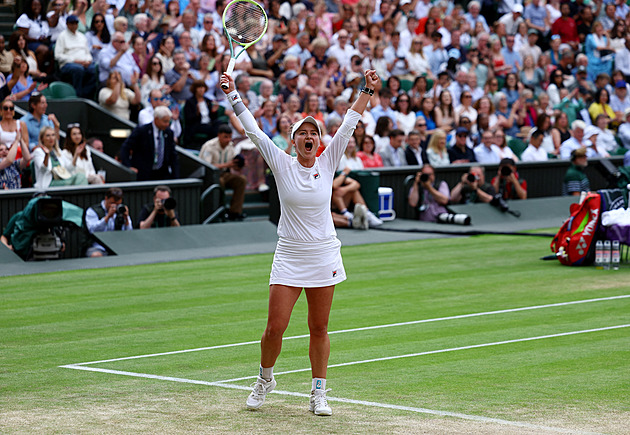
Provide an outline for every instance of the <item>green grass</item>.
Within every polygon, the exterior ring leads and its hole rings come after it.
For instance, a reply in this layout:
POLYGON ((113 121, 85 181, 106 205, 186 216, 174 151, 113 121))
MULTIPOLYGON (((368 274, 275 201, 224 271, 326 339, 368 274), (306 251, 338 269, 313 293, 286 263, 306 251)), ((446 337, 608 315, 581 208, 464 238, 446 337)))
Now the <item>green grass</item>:
MULTIPOLYGON (((48 433, 91 432, 245 432, 249 431, 304 432, 319 430, 336 433, 438 431, 477 432, 476 423, 397 410, 333 403, 334 416, 326 422, 306 416, 304 399, 272 395, 261 412, 244 412, 244 391, 65 369, 59 365, 259 340, 266 321, 267 283, 272 255, 257 255, 154 265, 0 278, 0 432, 48 433)), ((630 328, 619 329, 331 368, 328 375, 332 396, 438 410, 575 429, 624 433, 630 412, 630 328)), ((337 287, 330 323, 330 331, 562 302, 630 294, 630 266, 617 271, 599 271, 592 268, 572 268, 538 260, 548 253, 549 239, 534 237, 483 236, 346 247, 342 250, 349 280, 337 287)), ((626 324, 630 323, 630 298, 336 334, 331 335, 332 351, 330 364, 335 364, 626 324)), ((93 367, 214 382, 256 374, 260 349, 251 345, 97 364, 93 367)), ((308 368, 307 339, 286 340, 275 372, 308 368)), ((305 393, 310 389, 310 372, 278 375, 279 390, 305 393)), ((286 336, 307 334, 305 298, 300 297, 286 336)))

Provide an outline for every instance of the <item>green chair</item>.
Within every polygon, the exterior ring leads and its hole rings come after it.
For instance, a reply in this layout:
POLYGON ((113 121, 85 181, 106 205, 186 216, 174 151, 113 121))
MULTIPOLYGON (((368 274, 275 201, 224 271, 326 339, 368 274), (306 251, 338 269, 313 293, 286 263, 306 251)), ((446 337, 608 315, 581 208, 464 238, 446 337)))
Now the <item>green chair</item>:
POLYGON ((77 98, 76 90, 69 84, 61 81, 57 81, 49 84, 48 88, 44 89, 42 92, 43 95, 50 99, 60 99, 60 100, 72 98, 77 98))
POLYGON ((408 92, 412 87, 413 85, 413 81, 405 79, 402 79, 400 80, 401 88, 404 92, 408 92))
POLYGON ((520 139, 516 138, 510 138, 508 141, 508 147, 513 151, 516 156, 520 158, 522 154, 527 147, 527 143, 520 139))
POLYGON ((260 88, 262 81, 257 81, 251 85, 250 89, 258 95, 260 95, 260 88))

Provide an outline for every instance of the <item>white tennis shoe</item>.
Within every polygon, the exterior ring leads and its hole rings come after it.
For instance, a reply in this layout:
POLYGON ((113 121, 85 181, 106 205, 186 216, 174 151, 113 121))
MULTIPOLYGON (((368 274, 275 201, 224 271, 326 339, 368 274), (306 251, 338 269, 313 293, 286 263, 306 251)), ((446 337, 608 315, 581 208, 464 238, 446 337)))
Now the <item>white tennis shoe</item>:
POLYGON ((332 391, 329 389, 325 390, 319 389, 313 390, 311 392, 309 403, 309 411, 314 412, 315 415, 322 416, 328 416, 332 415, 332 410, 328 404, 326 395, 328 391, 332 391))
POLYGON ((369 227, 377 227, 382 225, 383 221, 366 208, 366 217, 369 227))
POLYGON ((352 224, 353 228, 367 230, 369 226, 367 215, 368 211, 366 206, 362 204, 356 203, 354 209, 354 216, 352 224))
POLYGON ((252 384, 252 391, 248 397, 246 403, 248 409, 256 409, 260 408, 263 404, 265 400, 266 394, 274 390, 277 384, 274 377, 269 382, 258 376, 256 382, 252 384))

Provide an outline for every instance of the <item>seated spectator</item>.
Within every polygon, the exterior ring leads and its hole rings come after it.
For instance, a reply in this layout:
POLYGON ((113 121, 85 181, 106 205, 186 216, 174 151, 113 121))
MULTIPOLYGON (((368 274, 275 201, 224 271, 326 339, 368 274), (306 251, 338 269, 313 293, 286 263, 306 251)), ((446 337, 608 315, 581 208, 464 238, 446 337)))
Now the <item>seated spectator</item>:
POLYGON ((616 119, 616 115, 617 116, 611 106, 609 105, 610 99, 608 91, 604 88, 600 88, 595 95, 594 102, 588 107, 588 111, 591 117, 591 121, 594 123, 596 118, 600 114, 605 114, 612 119, 616 119))
POLYGON ((630 149, 630 107, 625 109, 624 116, 624 123, 620 125, 618 131, 618 135, 622 145, 625 148, 630 149))
POLYGON ((573 150, 571 153, 571 164, 565 175, 562 186, 562 195, 565 196, 571 195, 575 196, 579 196, 582 192, 586 192, 590 191, 590 183, 588 178, 584 171, 588 164, 587 151, 585 147, 581 147, 573 150))
MULTIPOLYGON (((116 231, 128 231, 133 229, 128 207, 122 204, 123 198, 123 193, 121 189, 116 187, 112 187, 106 192, 104 200, 91 206, 86 210, 85 219, 86 227, 91 235, 97 232, 116 231), (124 213, 119 213, 119 206, 124 207, 124 213)), ((86 257, 100 257, 109 255, 106 248, 94 241, 86 252, 86 257)))
POLYGON ((486 182, 485 177, 485 171, 483 167, 477 166, 470 167, 468 173, 463 174, 460 181, 451 191, 451 203, 456 204, 479 203, 479 202, 488 203, 492 200, 496 193, 491 184, 486 182))
POLYGON ((48 106, 47 101, 45 96, 39 93, 35 93, 28 99, 28 106, 29 113, 22 118, 21 120, 27 127, 29 139, 29 148, 32 152, 34 148, 38 145, 40 132, 43 127, 53 127, 58 137, 60 124, 55 115, 53 114, 48 115, 45 113, 48 106))
POLYGON ((354 171, 364 170, 364 166, 361 159, 357 155, 357 146, 356 141, 354 137, 350 137, 347 147, 342 156, 337 170, 340 171, 347 167, 354 171))
POLYGON ((106 82, 106 86, 99 91, 98 98, 99 104, 113 114, 127 120, 130 120, 131 110, 130 105, 136 105, 140 103, 140 90, 137 81, 137 73, 134 73, 135 82, 133 82, 132 89, 128 89, 125 85, 120 72, 116 71, 111 71, 106 82))
POLYGON ((182 104, 193 96, 191 90, 191 86, 197 77, 197 71, 192 69, 190 63, 187 62, 184 52, 180 49, 175 49, 173 57, 174 65, 173 69, 165 73, 165 79, 167 84, 171 87, 171 91, 170 95, 180 104, 182 104))
POLYGON ((67 82, 73 85, 78 96, 82 98, 92 98, 95 90, 95 77, 96 71, 92 56, 89 50, 87 39, 82 33, 77 30, 79 22, 77 16, 71 15, 66 19, 67 29, 60 34, 55 45, 55 60, 59 63, 61 76, 67 82))
POLYGON ((139 225, 139 229, 173 227, 179 227, 180 225, 175 207, 175 200, 171 198, 172 192, 168 186, 164 185, 159 185, 154 188, 154 193, 153 202, 145 204, 142 209, 138 218, 139 225))
POLYGON ((473 150, 468 146, 467 142, 469 135, 469 130, 464 127, 458 127, 456 130, 454 145, 448 150, 449 159, 451 164, 456 164, 476 162, 476 158, 473 150))
POLYGON ((170 92, 170 86, 166 84, 161 61, 157 56, 152 56, 147 65, 146 72, 142 77, 140 86, 141 92, 141 101, 145 108, 151 106, 151 102, 149 97, 151 90, 158 89, 164 94, 168 95, 170 92))
POLYGON ((560 149, 560 158, 568 160, 571 156, 572 151, 584 147, 591 156, 595 155, 594 150, 590 147, 591 143, 584 136, 586 125, 582 120, 575 120, 571 125, 571 137, 562 143, 560 149))
POLYGON ((600 145, 599 136, 600 130, 596 127, 591 125, 585 128, 584 133, 584 140, 590 143, 590 145, 586 153, 593 157, 600 157, 607 158, 611 155, 600 145))
POLYGON ((466 90, 461 93, 460 104, 456 111, 458 119, 462 120, 463 118, 467 118, 472 125, 475 125, 477 120, 477 112, 473 105, 473 101, 471 91, 466 90))
POLYGON ((146 42, 140 35, 136 34, 132 35, 130 40, 132 49, 133 51, 132 56, 136 64, 140 70, 139 76, 142 77, 146 72, 151 57, 147 49, 146 42))
POLYGON ((548 160, 548 155, 547 151, 542 148, 544 133, 538 129, 534 129, 530 134, 530 138, 529 143, 527 147, 520 157, 523 162, 544 161, 548 160))
POLYGON ((85 35, 88 42, 88 47, 94 60, 98 59, 99 52, 111 43, 111 36, 105 22, 104 14, 96 13, 92 19, 89 31, 85 35))
POLYGON ((508 145, 506 135, 502 129, 498 128, 498 129, 494 130, 494 141, 500 151, 499 155, 501 159, 509 158, 517 162, 519 161, 519 159, 508 145))
POLYGON ((36 88, 40 91, 44 89, 48 85, 40 84, 39 89, 37 84, 28 73, 29 67, 27 63, 19 58, 14 58, 14 59, 11 69, 11 74, 6 78, 10 82, 12 78, 17 77, 17 81, 11 90, 12 98, 16 101, 27 101, 36 88))
POLYGON ((99 81, 102 83, 108 80, 112 72, 119 72, 123 82, 128 86, 132 87, 137 85, 140 69, 136 63, 130 51, 128 51, 129 47, 128 43, 125 41, 123 33, 119 32, 115 32, 112 37, 111 43, 102 49, 98 55, 99 73, 99 81))
POLYGON ((136 172, 138 181, 174 179, 179 177, 179 166, 173 133, 169 127, 173 114, 167 107, 159 106, 154 109, 154 119, 152 123, 136 127, 122 145, 120 153, 123 164, 136 172))
POLYGON ((33 150, 32 157, 34 166, 35 178, 34 188, 41 190, 45 190, 49 187, 73 185, 87 185, 88 182, 84 174, 79 173, 71 174, 73 168, 72 161, 67 159, 59 147, 57 136, 54 129, 50 127, 43 127, 39 136, 39 145, 33 150))
POLYGON ((526 180, 520 178, 517 170, 515 160, 508 158, 504 158, 500 162, 497 174, 492 180, 491 183, 495 191, 505 200, 512 199, 527 199, 527 184, 526 180))
POLYGON ((278 116, 276 129, 277 133, 276 135, 272 137, 272 140, 276 146, 287 153, 287 154, 294 155, 296 154, 292 148, 290 136, 291 121, 288 115, 282 114, 278 116))
POLYGON ((413 184, 408 195, 408 203, 413 208, 418 207, 420 212, 419 218, 421 221, 436 222, 439 214, 448 212, 446 206, 450 200, 450 192, 446 181, 441 181, 436 189, 435 170, 430 164, 424 164, 421 171, 417 173, 413 184))
POLYGON ((374 137, 367 135, 358 143, 359 149, 357 155, 361 160, 363 164, 364 168, 370 168, 383 167, 382 157, 376 152, 374 137))
MULTIPOLYGON (((388 116, 383 116, 379 118, 378 117, 374 133, 374 139, 376 146, 376 152, 381 153, 383 149, 389 146, 389 135, 393 127, 393 122, 388 116)), ((424 129, 426 133, 426 121, 424 121, 424 118, 421 118, 425 125, 424 129)))
POLYGON ((4 35, 0 35, 0 73, 4 74, 5 76, 9 74, 11 69, 11 66, 13 62, 13 53, 6 48, 6 43, 4 35))
POLYGON ((174 51, 176 47, 175 39, 172 35, 168 35, 161 39, 159 45, 158 50, 155 56, 160 59, 163 71, 165 73, 172 70, 174 67, 174 61, 173 57, 174 51))
POLYGON ((409 134, 407 140, 407 146, 405 150, 406 164, 412 166, 421 166, 427 163, 429 159, 424 148, 421 145, 421 138, 420 133, 416 130, 412 130, 409 134))
POLYGON ((9 42, 9 46, 11 57, 11 63, 8 63, 7 67, 7 71, 2 71, 7 77, 10 73, 13 60, 19 57, 20 58, 28 63, 29 74, 34 78, 39 77, 45 77, 47 74, 40 71, 38 66, 37 59, 34 52, 28 48, 25 36, 17 30, 11 36, 9 42))
POLYGON ((200 150, 199 157, 222 171, 220 178, 221 187, 235 190, 234 191, 227 216, 228 220, 233 220, 240 221, 244 219, 243 209, 244 197, 247 180, 245 176, 237 172, 241 167, 232 138, 232 130, 227 124, 219 125, 217 137, 210 140, 203 145, 200 150))
MULTIPOLYGON (((14 102, 6 98, 2 103, 2 109, 1 113, 2 118, 0 122, 0 144, 4 144, 8 150, 17 142, 18 146, 21 140, 23 142, 28 146, 29 142, 27 125, 23 121, 15 119, 15 107, 14 102)), ((20 158, 22 154, 20 146, 16 147, 16 159, 20 158)))
POLYGON ((608 129, 608 127, 611 121, 607 115, 601 114, 597 116, 594 126, 597 130, 597 140, 596 147, 601 155, 603 151, 608 154, 615 154, 618 148, 618 146, 614 132, 608 129))
MULTIPOLYGON (((15 24, 17 28, 26 38, 28 49, 35 53, 40 70, 44 70, 44 66, 48 63, 50 63, 52 58, 50 50, 50 29, 43 10, 43 6, 41 0, 28 0, 24 6, 24 13, 19 16, 15 24)), ((49 68, 53 65, 49 65, 49 68)))
POLYGON ((261 112, 258 117, 258 123, 260 128, 266 135, 270 137, 274 137, 278 133, 276 129, 277 127, 277 122, 279 114, 277 101, 267 100, 263 104, 259 112, 261 112))
POLYGON ((70 169, 71 174, 81 173, 86 177, 89 184, 103 184, 105 180, 97 174, 92 161, 91 152, 87 146, 83 132, 79 124, 68 124, 66 131, 66 140, 62 152, 66 160, 72 162, 70 169))
POLYGON ((626 108, 630 108, 630 97, 627 84, 624 80, 618 80, 615 84, 614 94, 610 98, 610 105, 615 113, 617 119, 621 120, 624 118, 623 114, 626 108))
POLYGON ((191 91, 193 95, 186 101, 184 108, 184 120, 186 127, 184 134, 184 143, 187 148, 195 149, 199 149, 203 143, 217 136, 218 128, 222 118, 227 119, 225 116, 225 109, 216 102, 208 99, 204 95, 207 91, 207 86, 202 80, 195 80, 191 86, 191 91))
MULTIPOLYGON (((21 137, 16 137, 10 148, 4 143, 0 143, 0 189, 4 190, 13 189, 18 189, 22 187, 21 180, 21 171, 25 169, 30 163, 30 153, 28 147, 28 142, 21 137), (21 151, 22 158, 16 158, 18 150, 21 151)), ((3 105, 8 104, 6 100, 3 105)))
POLYGON ((122 16, 118 16, 114 18, 114 31, 122 33, 126 42, 132 44, 131 37, 133 33, 129 29, 129 24, 127 18, 122 16))
POLYGON ((104 153, 104 147, 103 142, 99 139, 94 137, 87 139, 87 145, 93 149, 99 152, 104 153))
POLYGON ((446 146, 446 133, 440 129, 436 129, 432 135, 427 148, 426 153, 428 159, 428 163, 435 167, 440 166, 446 166, 450 164, 448 153, 446 146))
MULTIPOLYGON (((168 107, 171 102, 159 89, 156 89, 151 92, 150 97, 151 105, 141 110, 138 115, 138 125, 144 125, 153 122, 154 118, 154 113, 155 107, 160 106, 168 107)), ((180 115, 179 105, 174 105, 172 111, 172 121, 169 128, 173 131, 176 141, 181 137, 182 131, 182 127, 179 119, 180 115)))
POLYGON ((332 186, 332 195, 331 204, 333 208, 333 212, 337 212, 346 218, 349 226, 366 230, 371 227, 377 227, 382 225, 383 221, 375 216, 371 211, 367 209, 365 201, 360 192, 360 183, 354 179, 348 177, 351 171, 350 167, 345 167, 338 176, 334 178, 332 186), (354 203, 354 213, 349 212, 348 208, 354 203))
POLYGON ((474 148, 474 152, 475 156, 477 162, 484 164, 498 164, 501 159, 501 151, 498 146, 494 144, 495 139, 493 132, 489 130, 485 130, 481 136, 481 143, 474 148))
POLYGON ((389 145, 385 147, 378 153, 380 154, 385 167, 398 167, 406 165, 406 161, 405 152, 403 148, 404 132, 398 129, 394 129, 389 134, 389 145))

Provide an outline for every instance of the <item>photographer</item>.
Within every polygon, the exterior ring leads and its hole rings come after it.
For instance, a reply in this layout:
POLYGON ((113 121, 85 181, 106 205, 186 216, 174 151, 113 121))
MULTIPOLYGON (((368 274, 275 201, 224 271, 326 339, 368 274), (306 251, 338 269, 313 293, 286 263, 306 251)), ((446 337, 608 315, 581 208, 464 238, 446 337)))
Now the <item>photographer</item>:
POLYGON ((516 167, 514 160, 510 158, 503 158, 500 163, 497 174, 492 180, 491 183, 496 192, 499 193, 504 200, 515 199, 527 199, 527 183, 525 179, 520 179, 516 167))
POLYGON ((456 204, 478 203, 480 202, 487 203, 491 202, 496 192, 492 185, 485 182, 485 173, 483 167, 475 166, 470 168, 468 173, 463 174, 461 180, 451 191, 451 203, 456 204))
POLYGON ((437 222, 437 216, 442 213, 449 213, 445 207, 448 203, 450 198, 450 193, 448 185, 444 180, 440 182, 437 189, 435 187, 435 172, 433 167, 426 163, 417 174, 408 195, 408 202, 410 206, 414 208, 418 207, 420 211, 419 219, 422 221, 433 222, 437 222))
POLYGON ((227 216, 229 220, 235 220, 239 221, 245 219, 242 211, 247 180, 245 176, 239 173, 244 164, 243 156, 237 155, 232 139, 232 130, 228 124, 221 124, 218 129, 218 136, 206 142, 200 150, 199 157, 222 171, 220 178, 220 183, 223 188, 229 188, 234 190, 229 210, 227 216))
MULTIPOLYGON (((123 197, 123 193, 120 188, 112 187, 106 192, 105 199, 99 203, 91 206, 86 210, 85 217, 85 224, 90 234, 97 232, 113 231, 117 231, 121 230, 126 231, 133 229, 128 207, 122 204, 123 197)), ((95 242, 87 249, 86 256, 91 257, 99 257, 108 255, 107 249, 95 242)))
POLYGON ((175 199, 171 197, 171 189, 167 186, 161 185, 155 187, 154 192, 153 202, 145 204, 142 209, 138 218, 139 225, 139 229, 171 227, 180 227, 177 214, 175 209, 176 205, 175 199))

